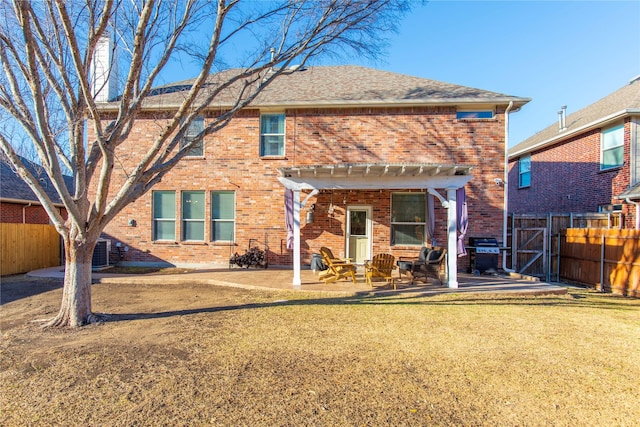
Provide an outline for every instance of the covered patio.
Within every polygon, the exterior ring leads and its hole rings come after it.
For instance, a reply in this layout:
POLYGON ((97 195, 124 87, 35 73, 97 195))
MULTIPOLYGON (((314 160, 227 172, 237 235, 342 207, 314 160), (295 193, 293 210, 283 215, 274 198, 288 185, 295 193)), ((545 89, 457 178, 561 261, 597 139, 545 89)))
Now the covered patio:
MULTIPOLYGON (((300 213, 310 198, 322 190, 423 190, 436 197, 447 210, 447 254, 457 254, 457 191, 474 177, 470 174, 471 167, 463 165, 431 164, 422 163, 408 164, 386 163, 366 164, 357 163, 349 164, 304 166, 280 168, 279 180, 286 189, 293 191, 293 288, 302 287, 301 268, 301 250, 300 213), (300 194, 304 191, 308 193, 303 200, 300 194)), ((457 256, 447 256, 448 279, 446 284, 448 288, 454 289, 459 287, 457 268, 457 256)))

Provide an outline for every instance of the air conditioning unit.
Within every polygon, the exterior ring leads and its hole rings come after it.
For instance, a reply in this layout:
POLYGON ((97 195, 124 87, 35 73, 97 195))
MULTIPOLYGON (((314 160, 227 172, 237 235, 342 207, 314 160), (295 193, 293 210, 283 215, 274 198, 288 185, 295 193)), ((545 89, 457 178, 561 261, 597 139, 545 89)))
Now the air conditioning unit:
POLYGON ((92 261, 92 267, 95 268, 107 267, 109 264, 109 257, 110 247, 111 243, 109 239, 98 239, 97 243, 94 250, 92 261))

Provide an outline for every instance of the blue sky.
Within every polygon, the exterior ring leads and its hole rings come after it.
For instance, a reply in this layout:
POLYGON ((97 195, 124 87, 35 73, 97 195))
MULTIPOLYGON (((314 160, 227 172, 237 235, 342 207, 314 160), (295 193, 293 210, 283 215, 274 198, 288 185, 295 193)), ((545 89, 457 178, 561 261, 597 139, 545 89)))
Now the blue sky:
MULTIPOLYGON (((625 85, 634 77, 640 75, 640 0, 626 1, 473 1, 434 0, 423 4, 416 0, 414 10, 401 21, 398 34, 389 35, 390 44, 375 63, 359 57, 314 61, 312 65, 355 64, 533 99, 510 117, 509 147, 556 123, 561 106, 566 105, 570 114, 604 97, 625 85)), ((168 80, 175 81, 176 72, 186 79, 197 75, 197 66, 186 61, 169 67, 168 80)))
POLYGON ((557 111, 565 104, 569 114, 598 100, 625 85, 631 78, 640 75, 640 0, 632 1, 433 1, 416 9, 403 20, 399 34, 391 36, 391 45, 382 61, 375 64, 376 68, 524 97, 533 99, 519 111, 510 116, 509 146, 513 146, 539 131, 557 122, 557 111))

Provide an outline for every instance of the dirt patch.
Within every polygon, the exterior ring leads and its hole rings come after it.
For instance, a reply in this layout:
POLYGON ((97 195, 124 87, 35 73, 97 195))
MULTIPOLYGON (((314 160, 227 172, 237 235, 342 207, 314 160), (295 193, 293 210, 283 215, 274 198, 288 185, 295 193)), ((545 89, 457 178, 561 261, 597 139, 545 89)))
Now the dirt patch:
POLYGON ((104 269, 99 270, 100 273, 117 274, 165 274, 169 275, 174 274, 181 274, 195 271, 192 269, 172 267, 152 267, 130 266, 111 266, 104 269))
POLYGON ((640 301, 573 289, 568 295, 528 297, 463 295, 424 297, 396 295, 337 296, 276 291, 255 291, 217 287, 204 284, 96 284, 92 286, 94 311, 108 314, 107 322, 73 330, 41 329, 34 320, 56 315, 62 293, 60 281, 17 276, 1 279, 0 426, 43 425, 274 425, 289 426, 320 425, 633 425, 640 415, 636 401, 640 391, 636 373, 640 362, 640 301), (593 325, 608 333, 594 334, 593 325))

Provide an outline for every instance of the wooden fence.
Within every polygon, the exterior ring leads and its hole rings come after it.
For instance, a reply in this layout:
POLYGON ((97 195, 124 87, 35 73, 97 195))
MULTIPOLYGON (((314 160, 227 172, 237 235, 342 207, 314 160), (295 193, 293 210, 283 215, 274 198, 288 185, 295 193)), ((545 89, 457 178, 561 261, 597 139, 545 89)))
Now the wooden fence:
POLYGON ((0 275, 20 274, 37 269, 61 265, 60 248, 60 236, 52 225, 11 223, 0 223, 0 275))
POLYGON ((567 229, 560 237, 560 279, 588 285, 604 291, 609 291, 625 295, 640 297, 640 230, 626 229, 567 229))
POLYGON ((547 281, 560 281, 559 266, 560 259, 559 244, 560 234, 569 228, 621 228, 624 218, 618 213, 550 213, 546 214, 510 214, 511 220, 508 224, 506 246, 512 249, 507 252, 507 265, 519 273, 538 277, 547 281))

